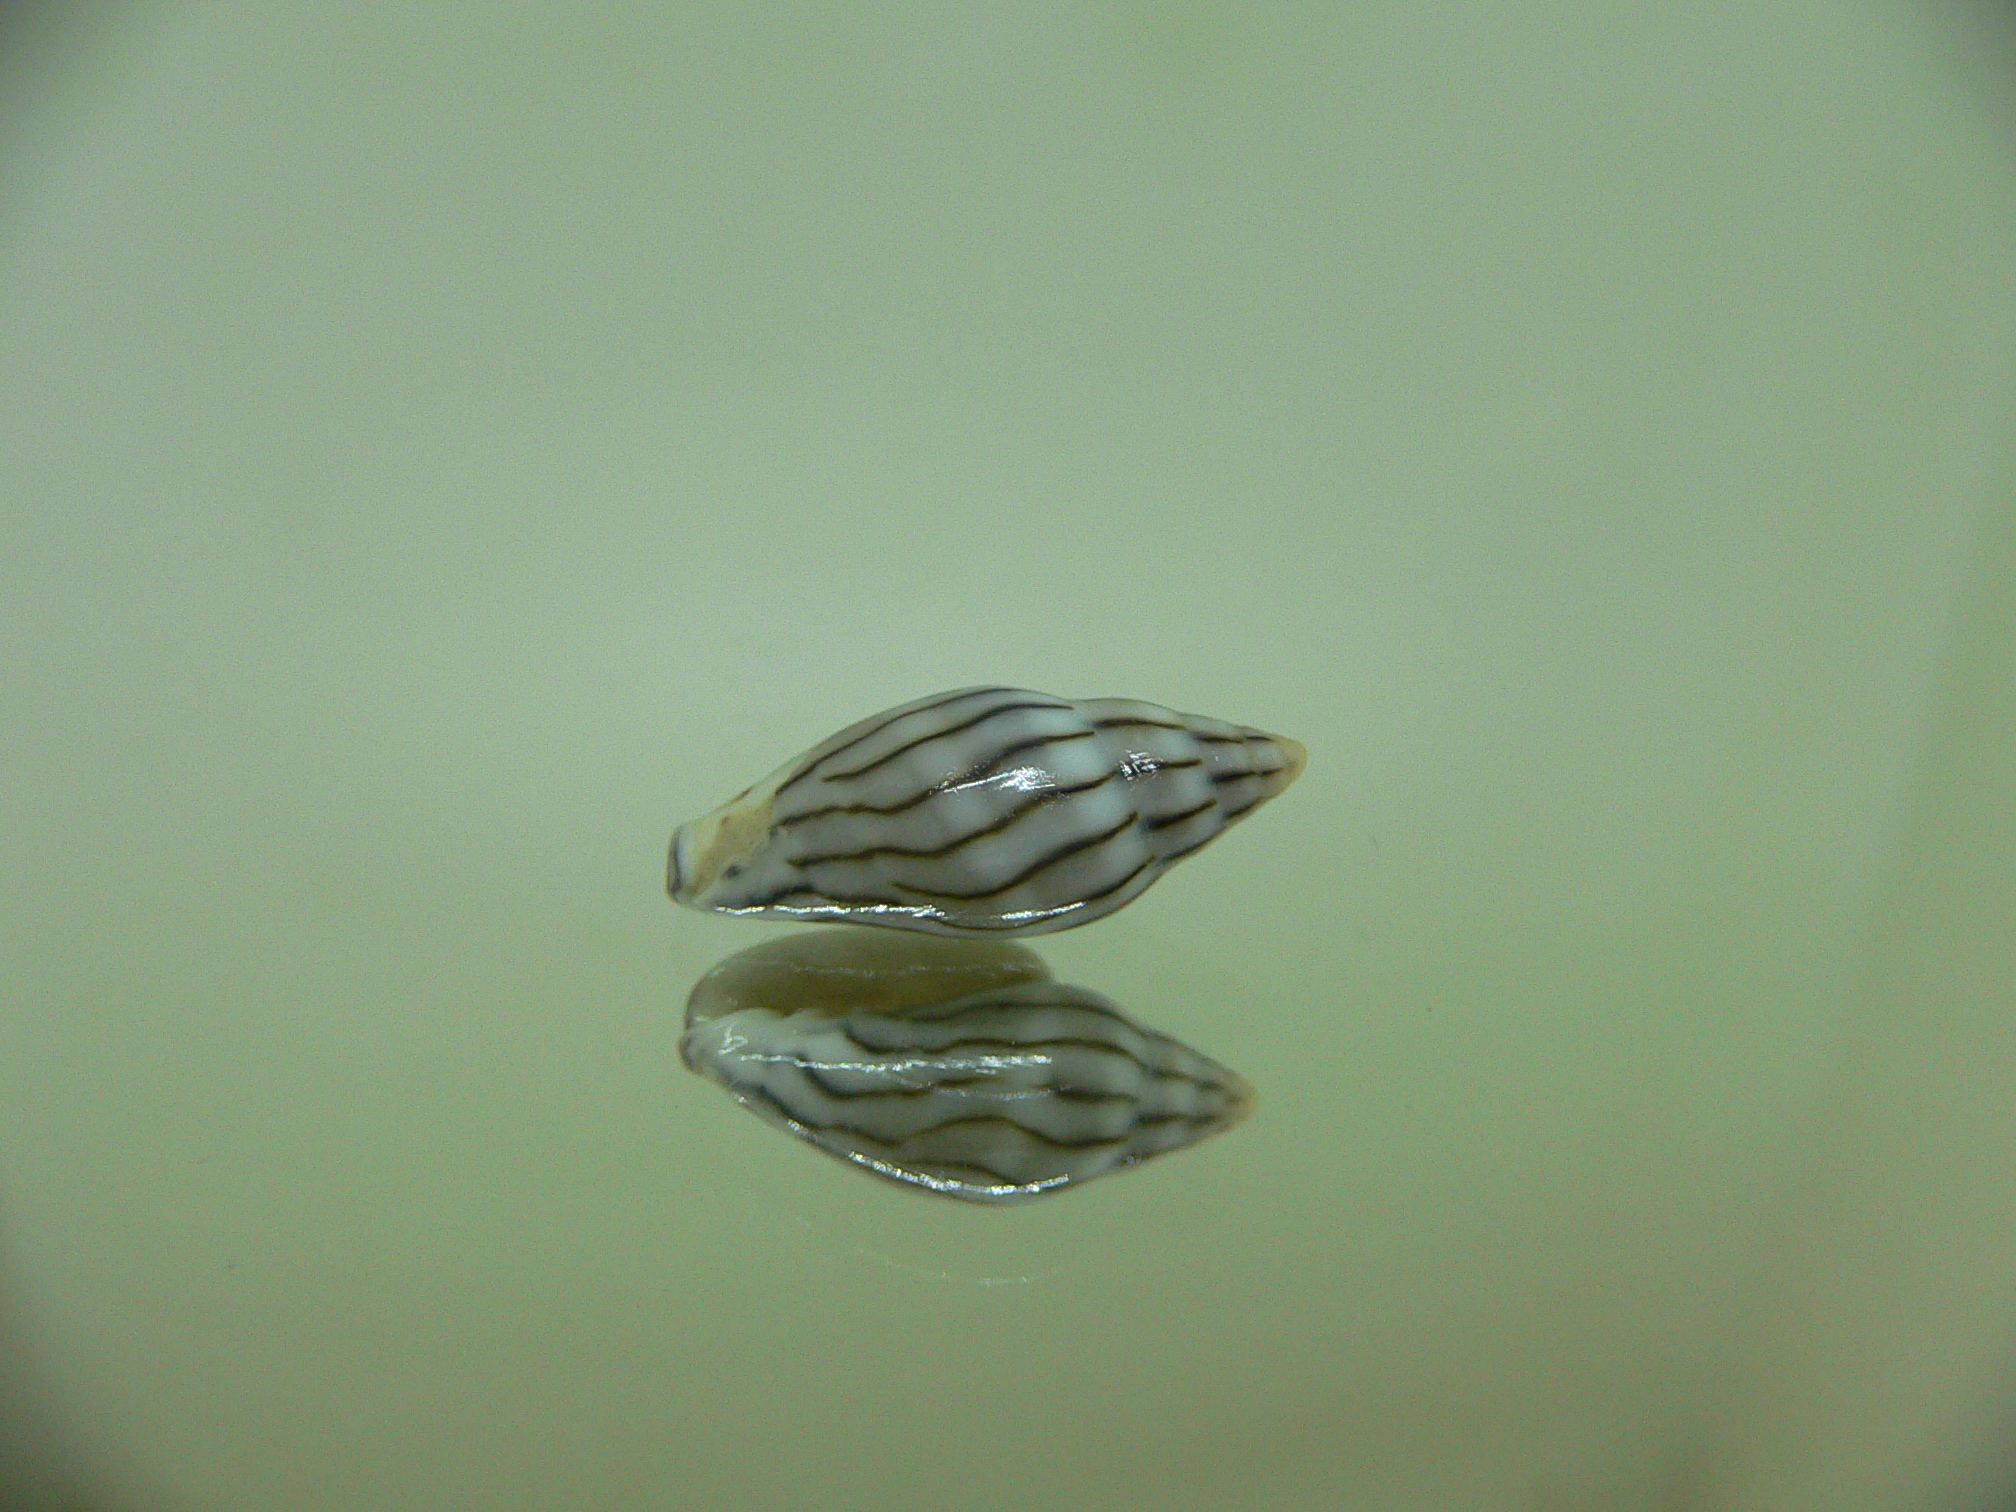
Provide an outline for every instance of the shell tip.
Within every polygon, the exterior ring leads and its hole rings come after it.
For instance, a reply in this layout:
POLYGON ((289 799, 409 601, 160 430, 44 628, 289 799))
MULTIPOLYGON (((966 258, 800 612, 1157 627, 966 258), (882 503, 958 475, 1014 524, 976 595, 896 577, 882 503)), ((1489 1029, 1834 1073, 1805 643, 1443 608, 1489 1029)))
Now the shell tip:
POLYGON ((1229 1123, 1236 1123, 1250 1117, 1256 1108, 1258 1096, 1257 1089, 1241 1075, 1228 1072, 1227 1077, 1231 1103, 1229 1123))
POLYGON ((1302 743, 1288 737, 1276 736, 1275 739, 1281 748, 1287 763, 1282 788, 1289 786, 1300 776, 1307 763, 1307 749, 1302 743))

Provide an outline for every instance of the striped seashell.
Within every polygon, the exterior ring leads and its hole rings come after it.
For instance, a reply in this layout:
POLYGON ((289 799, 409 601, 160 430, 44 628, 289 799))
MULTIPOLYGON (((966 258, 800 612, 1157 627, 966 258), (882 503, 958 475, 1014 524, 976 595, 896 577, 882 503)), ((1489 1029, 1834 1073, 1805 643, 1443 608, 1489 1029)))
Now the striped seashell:
POLYGON ((724 1086, 745 1108, 830 1154, 886 1179, 970 1202, 1002 1204, 1031 1200, 1197 1142, 1229 1127, 1250 1112, 1254 1093, 1242 1078, 1175 1041, 1135 1022, 1099 993, 1049 980, 1041 961, 1014 946, 910 940, 864 960, 856 931, 776 942, 730 958, 695 987, 679 1052, 688 1068, 724 1086), (992 980, 990 985, 935 1001, 932 993, 992 980), (930 952, 990 952, 962 961, 930 952))
POLYGON ((865 923, 951 935, 1037 934, 1076 927, 1116 911, 1141 894, 1168 868, 1293 782, 1307 759, 1300 743, 1261 731, 1129 700, 1070 700, 1010 688, 980 687, 920 699, 843 730, 673 837, 668 867, 669 892, 681 903, 736 915, 865 923))

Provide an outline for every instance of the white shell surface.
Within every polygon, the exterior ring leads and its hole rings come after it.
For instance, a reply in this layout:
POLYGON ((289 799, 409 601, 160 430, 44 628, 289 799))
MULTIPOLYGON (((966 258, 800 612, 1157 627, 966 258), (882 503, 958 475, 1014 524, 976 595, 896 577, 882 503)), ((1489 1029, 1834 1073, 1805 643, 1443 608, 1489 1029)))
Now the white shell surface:
POLYGON ((980 686, 917 700, 840 731, 721 808, 675 832, 668 864, 668 890, 682 904, 741 915, 862 923, 950 935, 993 936, 1054 932, 1103 918, 1139 896, 1167 869, 1292 783, 1307 759, 1300 743, 1259 730, 1125 699, 1069 700, 1019 689, 980 686))
POLYGON ((725 961, 694 988, 680 1050, 687 1067, 716 1082, 763 1119, 874 1175, 942 1195, 992 1205, 1027 1201, 1186 1146, 1228 1128, 1251 1110, 1253 1091, 1242 1078, 1180 1043, 1135 1022, 1100 993, 1052 981, 1038 959, 1007 944, 900 940, 900 949, 862 947, 858 931, 768 943, 725 961), (957 995, 927 1002, 940 989, 957 995))

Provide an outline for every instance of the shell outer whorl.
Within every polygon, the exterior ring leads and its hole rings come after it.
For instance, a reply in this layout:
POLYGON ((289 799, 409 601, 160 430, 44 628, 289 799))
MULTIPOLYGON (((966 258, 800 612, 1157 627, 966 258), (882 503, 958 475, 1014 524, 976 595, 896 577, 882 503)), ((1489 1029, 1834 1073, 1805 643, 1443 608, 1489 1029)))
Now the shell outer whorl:
POLYGON ((736 915, 869 924, 938 934, 989 937, 1052 932, 1089 923, 1127 905, 1173 865, 1294 782, 1307 759, 1300 743, 1259 730, 1125 699, 1070 700, 1014 688, 977 686, 918 700, 841 730, 712 813, 678 829, 668 859, 668 889, 683 904, 736 915))
POLYGON ((907 937, 908 953, 862 947, 859 931, 818 932, 763 944, 723 962, 695 986, 679 1051, 689 1069, 717 1083, 763 1120, 869 1173, 921 1190, 980 1203, 1019 1203, 1119 1170, 1223 1132, 1251 1111, 1253 1091, 1236 1073, 1132 1019, 1099 993, 1050 980, 1040 960, 1005 943, 943 942, 907 937), (914 946, 949 946, 977 953, 964 959, 915 951, 914 946))

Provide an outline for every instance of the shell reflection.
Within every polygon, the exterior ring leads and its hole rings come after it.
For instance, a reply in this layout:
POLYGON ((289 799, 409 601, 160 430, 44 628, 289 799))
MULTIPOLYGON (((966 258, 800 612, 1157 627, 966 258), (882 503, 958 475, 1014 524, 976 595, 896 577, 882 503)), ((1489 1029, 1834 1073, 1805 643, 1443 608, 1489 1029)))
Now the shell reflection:
POLYGON ((1114 912, 1149 888, 1166 870, 1291 784, 1307 760, 1300 743, 1259 730, 1125 699, 1069 700, 1019 689, 980 686, 917 700, 840 731, 715 811, 678 829, 668 859, 667 888, 680 903, 739 915, 871 924, 929 933, 983 937, 1068 930, 1114 912))
POLYGON ((1234 1072, 1131 1019, 1100 993, 1053 981, 1040 959, 1019 946, 882 936, 852 930, 795 936, 756 947, 723 961, 694 987, 680 1048, 687 1067, 719 1083, 752 1112, 841 1159, 885 1178, 963 1200, 999 1204, 1029 1200, 1189 1145, 1229 1127, 1252 1109, 1253 1089, 1234 1072))

